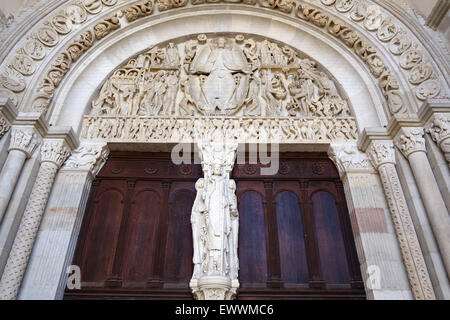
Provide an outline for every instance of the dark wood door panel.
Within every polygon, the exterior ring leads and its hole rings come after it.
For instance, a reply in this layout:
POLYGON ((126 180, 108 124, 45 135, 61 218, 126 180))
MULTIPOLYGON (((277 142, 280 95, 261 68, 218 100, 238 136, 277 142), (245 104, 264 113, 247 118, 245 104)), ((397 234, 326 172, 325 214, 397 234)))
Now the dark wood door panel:
POLYGON ((80 266, 81 271, 82 289, 66 291, 65 299, 125 299, 129 298, 158 299, 177 298, 192 299, 188 286, 192 271, 192 239, 190 223, 191 208, 195 197, 195 181, 202 176, 200 165, 173 165, 169 154, 158 154, 112 153, 109 159, 94 182, 79 238, 73 264, 80 266))

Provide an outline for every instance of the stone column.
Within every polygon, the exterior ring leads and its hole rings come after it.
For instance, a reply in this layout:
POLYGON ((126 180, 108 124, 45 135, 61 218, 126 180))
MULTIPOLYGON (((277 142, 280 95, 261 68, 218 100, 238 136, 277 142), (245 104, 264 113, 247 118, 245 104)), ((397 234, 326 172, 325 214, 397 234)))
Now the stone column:
POLYGON ((67 268, 71 264, 86 206, 90 193, 92 182, 106 161, 109 151, 105 143, 83 143, 79 148, 75 150, 58 173, 43 217, 25 275, 23 280, 18 299, 29 300, 33 299, 46 300, 62 299, 67 282, 67 268))
POLYGON ((402 128, 395 143, 402 153, 408 160, 412 170, 420 193, 438 245, 448 276, 450 275, 450 218, 432 169, 428 160, 426 152, 424 134, 423 128, 402 128))
POLYGON ((385 300, 411 299, 413 298, 392 223, 381 184, 377 174, 366 155, 357 149, 356 144, 350 143, 344 145, 334 144, 330 147, 329 155, 336 165, 338 169, 343 183, 359 260, 361 267, 362 276, 365 281, 365 288, 368 299, 385 300))
POLYGON ((389 141, 373 141, 369 147, 368 154, 372 164, 378 171, 382 182, 384 191, 389 208, 405 266, 412 292, 416 300, 434 300, 435 296, 431 282, 425 262, 406 201, 395 166, 395 151, 393 143, 389 141))
POLYGON ((23 216, 0 282, 0 299, 7 300, 16 299, 28 262, 47 201, 57 172, 59 168, 65 161, 70 154, 69 150, 61 140, 46 140, 41 147, 41 165, 23 216))
POLYGON ((194 270, 190 284, 194 297, 199 300, 228 300, 233 299, 239 286, 238 277, 239 266, 237 253, 239 220, 237 206, 237 198, 235 194, 236 186, 235 181, 230 179, 230 174, 234 165, 238 145, 235 141, 218 138, 213 141, 209 140, 198 143, 204 178, 199 179, 196 184, 197 193, 192 212, 191 218, 193 238, 194 254, 193 258, 194 270))
POLYGON ((443 153, 450 167, 450 129, 449 120, 447 116, 442 114, 440 116, 439 114, 434 116, 429 127, 428 126, 427 131, 431 136, 434 142, 439 146, 443 153))
POLYGON ((31 156, 38 144, 35 133, 33 128, 12 128, 11 137, 8 157, 2 169, 0 176, 0 224, 8 205, 12 194, 14 190, 24 164, 26 159, 31 156))

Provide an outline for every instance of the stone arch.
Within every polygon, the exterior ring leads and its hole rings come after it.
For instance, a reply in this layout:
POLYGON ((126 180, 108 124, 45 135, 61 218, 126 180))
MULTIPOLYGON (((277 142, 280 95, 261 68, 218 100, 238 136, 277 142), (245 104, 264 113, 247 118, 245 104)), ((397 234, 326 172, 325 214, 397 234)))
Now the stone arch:
MULTIPOLYGON (((410 93, 405 80, 407 76, 403 75, 401 68, 397 67, 399 63, 397 57, 385 48, 386 36, 381 41, 379 36, 374 35, 384 22, 387 26, 391 20, 395 24, 394 29, 398 29, 398 25, 405 30, 409 29, 401 21, 393 19, 394 14, 388 11, 383 3, 379 5, 364 1, 361 7, 368 7, 369 11, 361 9, 353 1, 351 7, 342 9, 338 7, 338 2, 332 1, 323 1, 319 4, 310 4, 306 1, 280 2, 275 2, 271 4, 262 1, 244 1, 244 4, 234 3, 227 4, 226 8, 233 8, 253 11, 268 11, 272 8, 271 15, 288 17, 299 22, 305 21, 317 27, 327 30, 324 22, 332 20, 336 22, 345 21, 345 28, 355 29, 363 34, 362 41, 355 50, 361 55, 366 55, 363 60, 367 59, 366 40, 381 56, 375 58, 374 64, 380 64, 379 57, 393 74, 395 87, 395 77, 401 88, 401 94, 406 96, 406 104, 417 105, 410 93), (353 17, 357 9, 366 12, 366 16, 357 19, 353 17), (356 23, 363 24, 363 28, 356 23)), ((85 23, 73 16, 74 4, 67 4, 67 7, 71 6, 71 10, 66 10, 66 20, 55 14, 51 10, 47 11, 50 25, 55 31, 44 30, 63 39, 65 45, 70 44, 70 38, 74 38, 73 30, 82 25, 94 26, 97 38, 102 38, 118 29, 123 29, 123 25, 139 23, 145 20, 150 20, 158 14, 162 17, 172 14, 172 9, 191 11, 192 7, 198 10, 225 7, 221 4, 213 4, 203 1, 195 1, 191 4, 187 1, 173 3, 169 1, 139 1, 133 4, 125 4, 118 1, 103 1, 97 0, 91 5, 85 5, 80 8, 81 12, 90 13, 85 23), (66 22, 63 26, 54 27, 59 17, 66 22), (109 21, 107 16, 113 12, 117 17, 109 21), (75 20, 75 23, 67 22, 67 16, 75 20)), ((44 104, 50 98, 45 94, 39 94, 23 99, 23 105, 30 106, 30 99, 37 99, 44 104)), ((45 77, 45 73, 49 72, 48 68, 42 68, 38 66, 36 75, 42 74, 30 83, 34 87, 45 77)), ((434 82, 428 81, 426 88, 421 88, 423 92, 434 91, 434 96, 438 94, 437 89, 441 86, 434 82)), ((57 43, 57 50, 47 56, 55 56, 64 47, 57 43)), ((21 96, 17 97, 5 88, 4 93, 19 101, 21 96)), ((433 58, 427 57, 435 68, 436 55, 433 51, 433 58)), ((12 57, 12 65, 18 59, 24 58, 26 53, 19 56, 12 57)), ((438 71, 432 72, 433 76, 443 80, 438 71)), ((391 100, 400 101, 398 95, 387 97, 391 100)), ((431 77, 429 68, 422 67, 422 70, 431 77)), ((11 70, 8 74, 11 78, 15 77, 15 71, 11 70)), ((42 32, 37 32, 38 37, 45 38, 42 32)), ((416 45, 422 39, 413 39, 416 45)), ((56 45, 47 39, 46 44, 56 45)), ((18 49, 22 44, 15 44, 18 49)), ((419 108, 413 107, 412 112, 419 108)), ((411 42, 409 38, 405 42, 411 42)), ((44 57, 44 61, 50 60, 44 57)), ((413 37, 409 32, 408 36, 413 37)))

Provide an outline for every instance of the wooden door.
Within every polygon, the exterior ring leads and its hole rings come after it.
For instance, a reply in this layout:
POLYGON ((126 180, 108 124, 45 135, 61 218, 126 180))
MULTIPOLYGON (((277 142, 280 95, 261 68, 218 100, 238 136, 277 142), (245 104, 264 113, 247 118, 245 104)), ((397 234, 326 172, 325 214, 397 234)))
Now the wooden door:
POLYGON ((258 164, 248 164, 236 165, 232 174, 237 183, 237 191, 240 219, 239 242, 239 254, 240 264, 239 279, 241 286, 237 297, 241 299, 364 299, 365 295, 341 181, 334 165, 325 154, 309 153, 290 153, 281 155, 279 171, 275 176, 261 176, 260 169, 265 166, 258 164))
POLYGON ((66 290, 65 299, 192 299, 188 285, 192 272, 192 238, 190 222, 191 209, 195 198, 195 183, 201 176, 201 169, 199 165, 173 165, 169 154, 112 153, 108 161, 95 180, 92 189, 74 257, 73 264, 80 266, 82 285, 81 290, 66 290))

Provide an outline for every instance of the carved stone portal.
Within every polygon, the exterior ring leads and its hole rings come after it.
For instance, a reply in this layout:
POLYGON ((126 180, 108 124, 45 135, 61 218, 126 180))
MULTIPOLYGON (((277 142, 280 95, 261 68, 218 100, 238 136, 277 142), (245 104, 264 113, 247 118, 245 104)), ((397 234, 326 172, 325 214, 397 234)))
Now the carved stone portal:
POLYGON ((197 193, 191 216, 194 252, 193 257, 194 270, 190 284, 195 299, 233 299, 239 286, 238 236, 239 220, 235 181, 229 178, 235 161, 238 143, 280 143, 350 141, 358 139, 358 132, 355 119, 351 115, 348 103, 341 95, 334 81, 311 60, 302 58, 292 48, 264 39, 246 38, 242 35, 208 37, 203 34, 183 42, 171 42, 157 46, 131 59, 107 80, 92 103, 91 114, 85 117, 81 134, 83 139, 107 142, 139 142, 194 143, 198 144, 204 176, 196 182, 197 193))

